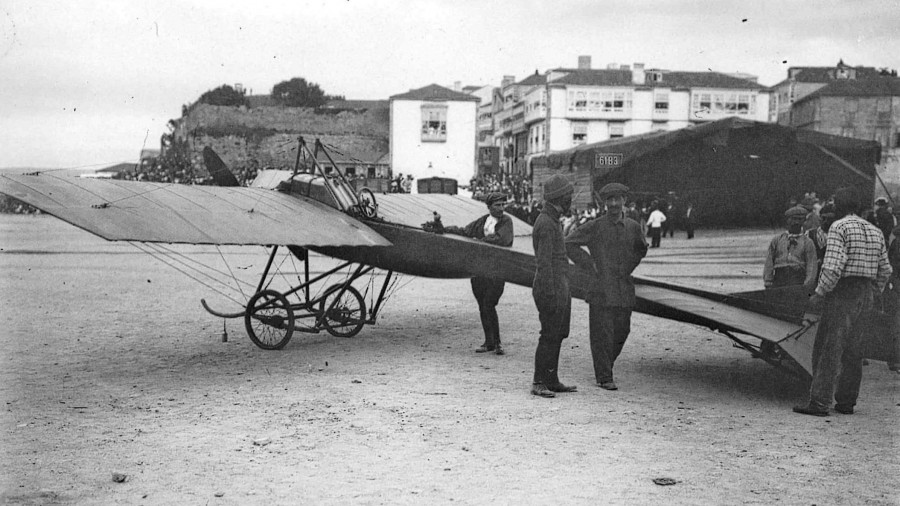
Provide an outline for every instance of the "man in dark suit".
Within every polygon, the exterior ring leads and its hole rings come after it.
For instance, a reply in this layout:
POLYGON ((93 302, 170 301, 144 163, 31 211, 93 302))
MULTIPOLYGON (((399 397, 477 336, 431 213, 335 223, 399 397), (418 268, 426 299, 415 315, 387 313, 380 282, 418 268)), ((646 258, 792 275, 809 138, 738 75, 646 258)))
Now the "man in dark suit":
POLYGON ((613 366, 624 346, 630 331, 631 317, 635 301, 635 288, 631 274, 647 253, 648 246, 639 223, 625 216, 622 208, 629 189, 620 183, 611 183, 603 186, 598 195, 608 209, 606 214, 581 226, 568 235, 565 239, 567 254, 582 270, 591 275, 587 300, 589 304, 589 335, 596 382, 598 386, 606 390, 617 390, 613 375, 613 366), (590 254, 583 250, 581 246, 587 246, 590 254))
POLYGON ((558 378, 559 355, 562 342, 569 334, 571 303, 567 274, 568 264, 560 217, 568 211, 571 205, 574 187, 562 174, 555 174, 543 184, 544 205, 534 224, 532 235, 536 266, 532 289, 532 293, 539 316, 540 333, 535 355, 535 367, 531 393, 536 396, 552 398, 558 393, 576 391, 576 387, 563 385, 558 378))

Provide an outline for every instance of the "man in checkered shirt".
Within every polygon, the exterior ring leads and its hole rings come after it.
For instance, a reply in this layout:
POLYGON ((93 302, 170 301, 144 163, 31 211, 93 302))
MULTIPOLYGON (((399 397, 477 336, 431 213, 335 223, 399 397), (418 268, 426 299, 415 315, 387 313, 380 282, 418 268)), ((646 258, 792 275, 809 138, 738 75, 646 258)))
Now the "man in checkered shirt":
POLYGON ((884 238, 880 230, 855 214, 859 207, 859 200, 854 188, 841 188, 835 192, 834 202, 837 219, 828 231, 826 251, 817 287, 810 297, 810 306, 823 309, 813 349, 813 376, 807 405, 793 407, 795 412, 815 416, 828 416, 832 398, 836 401, 835 411, 844 414, 852 414, 858 396, 862 373, 862 358, 859 345, 866 315, 872 311, 874 298, 882 293, 892 272, 888 259, 884 238))

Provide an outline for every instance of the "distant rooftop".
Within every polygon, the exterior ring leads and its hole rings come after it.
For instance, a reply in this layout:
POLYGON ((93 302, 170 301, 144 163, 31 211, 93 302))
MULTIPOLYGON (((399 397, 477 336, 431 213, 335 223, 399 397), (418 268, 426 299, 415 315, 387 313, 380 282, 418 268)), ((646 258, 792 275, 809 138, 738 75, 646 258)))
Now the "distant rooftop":
MULTIPOLYGON (((648 77, 641 86, 672 88, 715 88, 738 89, 766 89, 766 87, 748 79, 744 79, 717 72, 670 71, 666 70, 646 69, 645 74, 657 73, 661 75, 661 79, 657 81, 648 77)), ((551 84, 562 84, 592 86, 633 86, 632 75, 632 70, 626 69, 584 69, 573 70, 568 74, 551 82, 551 84)))
POLYGON ((410 100, 433 101, 472 101, 477 102, 481 100, 478 97, 463 93, 454 91, 448 88, 436 84, 432 84, 422 88, 410 90, 409 92, 391 96, 389 100, 410 100))
POLYGON ((806 101, 825 96, 860 97, 877 97, 900 96, 900 78, 889 76, 879 76, 881 77, 859 80, 836 80, 817 90, 797 100, 795 105, 806 101))

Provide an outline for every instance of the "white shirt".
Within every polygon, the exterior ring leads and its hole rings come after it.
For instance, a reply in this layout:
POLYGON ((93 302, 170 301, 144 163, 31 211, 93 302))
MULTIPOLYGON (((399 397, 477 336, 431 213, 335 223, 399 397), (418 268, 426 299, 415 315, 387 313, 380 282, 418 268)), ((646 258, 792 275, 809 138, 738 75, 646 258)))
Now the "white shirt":
POLYGON ((489 215, 484 224, 484 236, 488 236, 495 233, 495 228, 499 221, 499 220, 491 215, 489 215))
POLYGON ((651 228, 660 228, 663 222, 666 221, 666 217, 664 213, 657 209, 652 212, 648 218, 647 223, 651 228))

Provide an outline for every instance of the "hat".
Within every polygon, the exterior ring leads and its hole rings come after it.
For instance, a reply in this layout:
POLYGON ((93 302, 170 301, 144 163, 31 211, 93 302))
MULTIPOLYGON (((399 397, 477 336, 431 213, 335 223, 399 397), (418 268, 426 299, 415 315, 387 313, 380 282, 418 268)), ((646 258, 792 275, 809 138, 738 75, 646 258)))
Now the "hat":
POLYGON ((498 202, 502 202, 506 203, 507 199, 506 195, 500 192, 493 192, 488 194, 485 200, 487 206, 490 206, 498 202))
POLYGON ((599 190, 598 195, 599 199, 605 199, 613 196, 617 196, 621 195, 623 196, 629 192, 629 188, 623 184, 617 183, 608 183, 599 190))
POLYGON ((544 195, 544 200, 554 200, 568 195, 574 193, 574 187, 568 180, 566 177, 559 174, 555 174, 543 183, 544 195))
POLYGON ((834 202, 837 213, 843 215, 850 212, 854 213, 857 212, 859 205, 859 199, 855 189, 852 187, 844 187, 836 190, 834 196, 834 202))
POLYGON ((805 218, 808 214, 808 211, 804 207, 800 206, 795 206, 788 209, 785 213, 785 217, 790 218, 797 217, 801 217, 805 218))
POLYGON ((819 202, 818 198, 810 196, 806 196, 802 201, 802 207, 806 208, 807 210, 811 210, 815 204, 819 202))
POLYGON ((878 197, 880 198, 876 199, 874 203, 877 205, 887 205, 888 202, 886 198, 884 197, 878 197))

